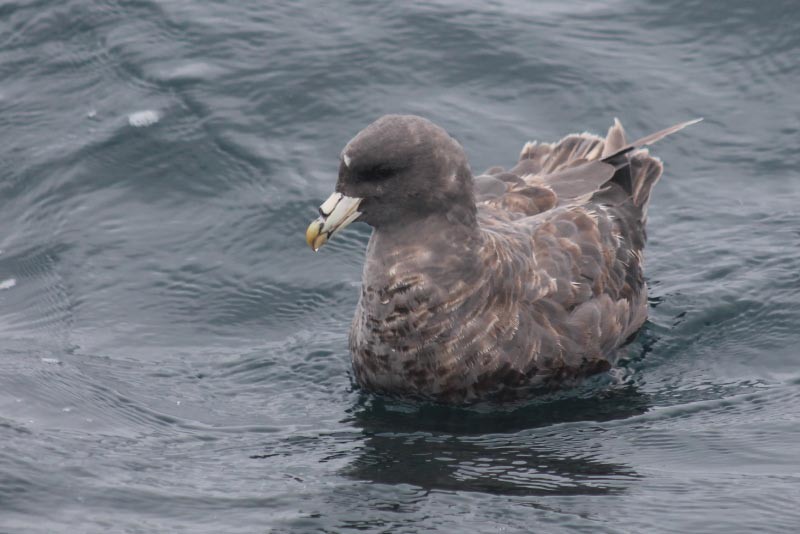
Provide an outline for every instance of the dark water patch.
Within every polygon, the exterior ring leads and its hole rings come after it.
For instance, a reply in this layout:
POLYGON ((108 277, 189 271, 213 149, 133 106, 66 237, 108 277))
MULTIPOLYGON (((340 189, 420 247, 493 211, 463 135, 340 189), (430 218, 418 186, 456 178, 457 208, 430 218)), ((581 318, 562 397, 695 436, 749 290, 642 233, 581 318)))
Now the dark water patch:
POLYGON ((503 405, 481 404, 466 408, 454 408, 442 405, 408 402, 367 397, 363 400, 365 404, 354 412, 355 421, 371 428, 372 432, 382 432, 390 429, 410 431, 419 430, 434 432, 444 432, 460 435, 505 433, 575 421, 601 421, 628 417, 646 412, 649 406, 647 398, 633 386, 624 384, 614 385, 603 385, 607 377, 600 377, 589 381, 575 390, 550 394, 542 398, 503 405))

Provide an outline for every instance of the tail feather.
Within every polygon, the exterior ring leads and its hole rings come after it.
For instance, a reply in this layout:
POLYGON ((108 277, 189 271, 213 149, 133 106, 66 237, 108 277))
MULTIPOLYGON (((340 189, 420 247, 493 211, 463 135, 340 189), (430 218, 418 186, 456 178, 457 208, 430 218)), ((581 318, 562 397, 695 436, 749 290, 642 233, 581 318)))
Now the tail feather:
POLYGON ((663 165, 660 159, 651 156, 645 148, 634 153, 630 161, 630 171, 633 181, 633 191, 632 195, 634 204, 640 208, 642 212, 642 220, 646 220, 650 195, 655 185, 661 177, 663 170, 663 165))
POLYGON ((617 152, 627 145, 626 135, 621 123, 618 118, 614 118, 614 124, 609 129, 605 141, 601 158, 604 159, 617 152))
POLYGON ((651 191, 661 175, 663 166, 659 159, 651 156, 644 147, 703 119, 696 119, 678 124, 628 143, 624 128, 617 118, 609 129, 605 138, 590 134, 571 134, 552 144, 532 142, 526 144, 522 151, 518 164, 509 171, 529 185, 546 187, 556 193, 560 203, 593 200, 602 203, 619 206, 627 204, 641 213, 642 220, 646 219, 647 207, 651 191))
POLYGON ((615 119, 615 123, 609 130, 601 161, 613 165, 617 170, 609 181, 620 185, 631 197, 634 204, 641 209, 643 220, 646 219, 647 209, 651 192, 663 172, 663 165, 659 159, 651 156, 645 147, 702 120, 699 118, 681 123, 641 138, 629 144, 625 142, 624 131, 619 121, 615 119))

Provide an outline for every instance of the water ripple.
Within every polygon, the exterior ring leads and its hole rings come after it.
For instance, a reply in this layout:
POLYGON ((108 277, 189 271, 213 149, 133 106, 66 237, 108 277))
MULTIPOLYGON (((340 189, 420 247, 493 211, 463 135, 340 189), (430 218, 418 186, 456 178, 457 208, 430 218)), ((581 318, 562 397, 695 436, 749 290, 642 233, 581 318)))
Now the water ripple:
POLYGON ((0 4, 0 475, 0 530, 18 532, 335 532, 353 530, 392 532, 791 532, 800 521, 796 451, 800 398, 796 355, 800 224, 797 137, 797 11, 789 0, 763 4, 733 0, 723 8, 698 0, 527 3, 512 0, 386 4, 342 2, 333 9, 288 2, 68 2, 14 1, 0 4), (346 337, 358 295, 369 227, 355 223, 316 255, 303 243, 304 230, 334 186, 341 147, 363 126, 385 112, 422 113, 443 125, 465 145, 473 169, 512 164, 526 139, 556 140, 569 131, 603 131, 619 115, 632 137, 696 115, 706 122, 652 148, 667 168, 649 211, 650 321, 622 355, 624 367, 570 391, 519 404, 461 409, 373 397, 356 389, 352 381, 346 337))

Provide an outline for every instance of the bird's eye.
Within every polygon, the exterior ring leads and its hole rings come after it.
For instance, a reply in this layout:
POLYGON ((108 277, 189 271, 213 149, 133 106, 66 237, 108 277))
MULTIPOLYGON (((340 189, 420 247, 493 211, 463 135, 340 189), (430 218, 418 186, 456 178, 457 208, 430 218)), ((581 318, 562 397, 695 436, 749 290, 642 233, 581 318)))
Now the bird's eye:
POLYGON ((397 173, 398 169, 392 166, 384 164, 380 164, 366 169, 358 173, 360 180, 365 181, 379 181, 387 179, 391 177, 397 173))

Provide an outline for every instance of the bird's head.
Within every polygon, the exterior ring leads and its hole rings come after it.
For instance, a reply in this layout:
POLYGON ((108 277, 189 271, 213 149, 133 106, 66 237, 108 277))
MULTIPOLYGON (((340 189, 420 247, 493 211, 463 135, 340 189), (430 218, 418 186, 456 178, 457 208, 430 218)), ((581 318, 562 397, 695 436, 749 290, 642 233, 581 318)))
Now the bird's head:
POLYGON ((468 223, 474 221, 475 211, 472 177, 463 148, 445 130, 424 118, 404 115, 386 115, 372 123, 356 135, 346 146, 341 154, 338 179, 334 193, 319 207, 320 217, 310 224, 306 233, 307 242, 315 250, 322 246, 332 235, 354 221, 362 221, 378 229, 403 224, 437 214, 468 223))

